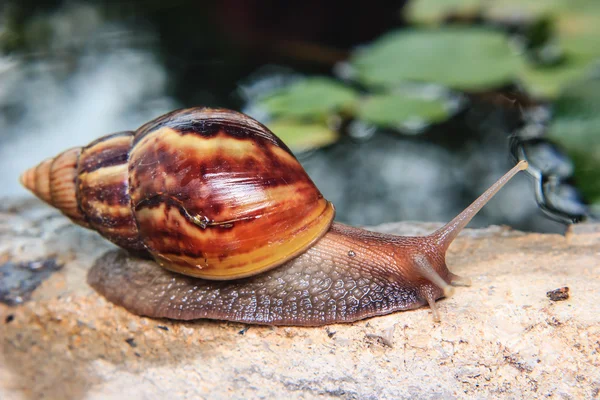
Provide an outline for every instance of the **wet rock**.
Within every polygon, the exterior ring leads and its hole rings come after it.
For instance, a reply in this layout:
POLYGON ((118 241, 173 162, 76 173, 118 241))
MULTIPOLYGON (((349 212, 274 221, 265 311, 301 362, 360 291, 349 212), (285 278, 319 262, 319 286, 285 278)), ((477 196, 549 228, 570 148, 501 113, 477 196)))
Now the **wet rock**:
POLYGON ((19 263, 7 262, 0 266, 0 302, 10 305, 16 305, 21 303, 30 299, 32 293, 40 284, 44 280, 50 276, 55 271, 59 270, 62 266, 56 263, 56 259, 50 258, 45 260, 38 260, 19 263))
MULTIPOLYGON (((86 274, 96 258, 114 247, 95 234, 69 223, 65 218, 37 202, 4 202, 0 209, 0 272, 8 265, 51 259, 63 267, 48 275, 31 294, 30 301, 17 305, 0 304, 0 398, 7 398, 305 398, 488 398, 493 397, 532 398, 555 396, 592 399, 600 390, 600 225, 582 225, 570 230, 567 236, 551 234, 528 234, 500 227, 466 231, 450 248, 447 259, 451 270, 474 280, 471 288, 459 288, 453 297, 439 301, 442 323, 434 323, 428 307, 352 323, 315 328, 252 326, 214 321, 181 322, 137 317, 107 302, 86 284, 86 274), (568 286, 570 298, 556 303, 545 296, 548 291, 568 286)), ((437 226, 433 224, 400 223, 381 226, 377 230, 400 233, 426 233, 437 226)))

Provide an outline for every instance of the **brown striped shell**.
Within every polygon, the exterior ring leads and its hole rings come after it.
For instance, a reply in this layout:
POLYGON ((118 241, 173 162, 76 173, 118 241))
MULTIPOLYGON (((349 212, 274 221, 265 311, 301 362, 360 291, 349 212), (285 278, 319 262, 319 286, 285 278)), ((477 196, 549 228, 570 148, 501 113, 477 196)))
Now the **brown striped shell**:
POLYGON ((23 185, 49 204, 53 205, 78 224, 95 230, 119 246, 133 251, 148 251, 162 267, 187 275, 209 279, 225 280, 250 276, 274 268, 303 252, 327 232, 334 218, 334 208, 321 194, 286 145, 264 126, 243 114, 223 109, 193 108, 169 113, 146 124, 134 132, 121 132, 103 137, 82 148, 70 149, 25 172, 21 178, 23 185))

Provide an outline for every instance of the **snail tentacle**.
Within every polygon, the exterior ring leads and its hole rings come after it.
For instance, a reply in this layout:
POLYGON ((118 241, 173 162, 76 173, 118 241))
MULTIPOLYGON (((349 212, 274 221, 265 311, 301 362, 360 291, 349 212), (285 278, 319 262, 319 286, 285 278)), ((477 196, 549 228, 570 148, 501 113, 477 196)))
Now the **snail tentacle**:
POLYGON ((452 273, 450 273, 450 284, 453 286, 457 286, 468 287, 472 285, 472 281, 471 278, 467 277, 460 276, 452 273))

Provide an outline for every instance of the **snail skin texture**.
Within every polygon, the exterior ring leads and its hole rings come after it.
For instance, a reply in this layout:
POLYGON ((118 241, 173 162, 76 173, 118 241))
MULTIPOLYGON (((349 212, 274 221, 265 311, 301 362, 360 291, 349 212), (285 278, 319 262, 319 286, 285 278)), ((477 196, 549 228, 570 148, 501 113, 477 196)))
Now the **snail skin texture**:
POLYGON ((187 320, 205 318, 261 324, 311 326, 354 321, 365 318, 430 305, 436 322, 440 319, 435 300, 452 294, 453 286, 470 284, 469 280, 450 273, 445 262, 445 253, 451 243, 477 212, 519 171, 527 168, 527 162, 521 161, 466 209, 441 229, 425 237, 406 237, 372 232, 333 222, 334 208, 321 194, 286 145, 263 125, 245 115, 225 109, 193 108, 172 112, 147 123, 134 132, 121 132, 103 137, 82 148, 73 148, 26 171, 21 177, 22 184, 40 198, 60 210, 77 224, 94 230, 122 248, 147 260, 134 258, 122 250, 111 251, 97 260, 88 275, 88 283, 110 301, 136 314, 152 317, 187 320))

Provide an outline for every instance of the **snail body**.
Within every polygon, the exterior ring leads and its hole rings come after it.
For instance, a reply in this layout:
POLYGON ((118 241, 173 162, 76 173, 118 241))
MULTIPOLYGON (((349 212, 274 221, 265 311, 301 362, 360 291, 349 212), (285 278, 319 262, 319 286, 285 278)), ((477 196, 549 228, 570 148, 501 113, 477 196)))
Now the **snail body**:
POLYGON ((121 132, 103 137, 82 148, 70 149, 25 172, 21 178, 23 185, 78 224, 95 230, 119 246, 136 254, 151 256, 162 268, 150 261, 133 260, 123 252, 110 252, 99 259, 89 273, 88 282, 107 299, 137 314, 186 320, 204 318, 277 325, 319 325, 356 320, 429 304, 437 321, 439 317, 435 301, 452 293, 452 285, 468 285, 468 281, 451 273, 445 264, 445 253, 451 242, 491 197, 520 170, 527 168, 526 162, 519 163, 451 222, 429 236, 407 237, 375 233, 333 222, 334 208, 321 194, 288 148, 262 124, 240 113, 222 109, 194 108, 169 113, 144 125, 134 132, 121 132))

